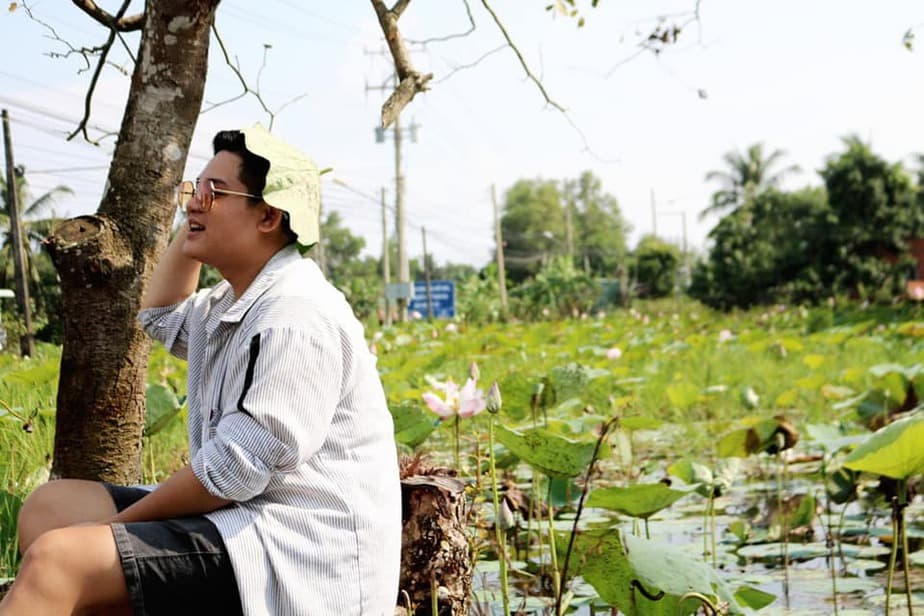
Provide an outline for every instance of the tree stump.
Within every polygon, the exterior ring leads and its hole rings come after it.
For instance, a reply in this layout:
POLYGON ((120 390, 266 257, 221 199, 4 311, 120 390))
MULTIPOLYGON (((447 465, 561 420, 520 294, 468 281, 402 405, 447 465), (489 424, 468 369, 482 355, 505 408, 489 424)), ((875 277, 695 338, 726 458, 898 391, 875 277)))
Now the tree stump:
POLYGON ((423 616, 433 614, 432 599, 435 590, 438 604, 437 615, 442 616, 466 616, 469 611, 473 572, 469 543, 465 527, 466 507, 465 486, 463 482, 453 477, 438 475, 416 475, 402 479, 403 522, 399 604, 398 613, 423 616))

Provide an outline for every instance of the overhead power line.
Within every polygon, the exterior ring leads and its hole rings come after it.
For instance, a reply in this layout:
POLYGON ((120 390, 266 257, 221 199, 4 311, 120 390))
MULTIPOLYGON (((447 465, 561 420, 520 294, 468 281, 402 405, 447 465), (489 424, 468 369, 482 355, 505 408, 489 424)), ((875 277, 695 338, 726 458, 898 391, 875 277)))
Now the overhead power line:
POLYGON ((62 173, 68 173, 89 171, 104 170, 110 169, 108 164, 104 166, 71 167, 66 168, 43 170, 28 170, 29 175, 52 175, 62 173))

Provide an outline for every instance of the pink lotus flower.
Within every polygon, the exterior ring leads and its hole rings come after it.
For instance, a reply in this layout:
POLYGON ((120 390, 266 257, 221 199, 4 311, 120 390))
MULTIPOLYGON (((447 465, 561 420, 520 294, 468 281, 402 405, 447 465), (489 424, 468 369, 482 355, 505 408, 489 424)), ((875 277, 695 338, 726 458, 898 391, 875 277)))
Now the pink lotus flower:
POLYGON ((734 334, 728 329, 724 329, 719 332, 718 337, 718 341, 721 343, 726 342, 734 338, 734 334))
POLYGON ((422 395, 424 401, 432 412, 445 419, 457 415, 462 418, 472 417, 486 409, 486 403, 483 390, 476 389, 476 381, 469 377, 461 389, 449 378, 444 384, 434 381, 430 383, 443 394, 441 396, 433 392, 427 392, 422 395))
POLYGON ((622 358, 622 351, 617 347, 612 347, 606 351, 606 355, 607 359, 612 360, 616 360, 622 358))

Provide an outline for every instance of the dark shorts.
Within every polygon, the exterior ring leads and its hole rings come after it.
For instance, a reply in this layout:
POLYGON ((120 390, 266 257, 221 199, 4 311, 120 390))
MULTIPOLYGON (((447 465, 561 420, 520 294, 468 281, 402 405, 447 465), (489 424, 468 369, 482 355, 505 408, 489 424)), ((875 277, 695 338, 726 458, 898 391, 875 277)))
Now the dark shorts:
MULTIPOLYGON (((175 616, 212 614, 234 616, 242 614, 235 576, 226 548, 216 527, 202 515, 168 520, 111 525, 128 589, 133 616, 175 616)), ((149 493, 144 489, 104 484, 110 493, 119 512, 149 493)))

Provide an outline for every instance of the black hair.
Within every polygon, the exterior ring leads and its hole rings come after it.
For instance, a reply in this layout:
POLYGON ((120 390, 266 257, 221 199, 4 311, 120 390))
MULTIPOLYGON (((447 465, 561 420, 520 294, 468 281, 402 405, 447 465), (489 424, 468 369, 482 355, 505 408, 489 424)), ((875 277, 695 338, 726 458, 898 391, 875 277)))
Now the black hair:
POLYGON ((240 130, 225 130, 217 133, 213 140, 214 153, 217 154, 222 151, 228 151, 236 154, 242 159, 238 176, 240 180, 247 188, 247 192, 257 195, 261 195, 265 187, 266 177, 270 167, 270 161, 246 149, 245 136, 240 130))
MULTIPOLYGON (((241 158, 241 164, 239 169, 238 178, 246 187, 249 193, 261 196, 257 199, 249 198, 248 202, 257 203, 261 201, 266 182, 266 177, 270 167, 270 163, 267 159, 252 152, 247 149, 244 134, 238 130, 224 130, 217 133, 213 140, 213 149, 215 154, 224 151, 235 153, 241 158)), ((288 212, 283 212, 281 227, 289 243, 296 241, 297 235, 292 230, 289 223, 289 216, 288 212)))

